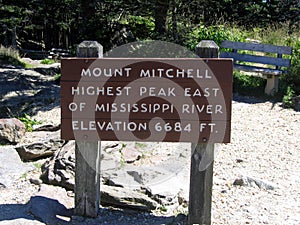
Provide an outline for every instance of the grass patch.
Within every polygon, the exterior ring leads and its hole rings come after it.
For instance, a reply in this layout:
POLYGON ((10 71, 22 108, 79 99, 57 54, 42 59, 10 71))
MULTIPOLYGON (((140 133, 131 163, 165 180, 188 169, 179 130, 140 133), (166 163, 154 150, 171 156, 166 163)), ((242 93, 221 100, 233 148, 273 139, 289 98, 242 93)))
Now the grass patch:
POLYGON ((136 142, 135 145, 136 147, 141 148, 146 148, 147 146, 147 144, 139 142, 136 142))
POLYGON ((28 114, 25 113, 23 117, 18 117, 19 120, 23 122, 26 128, 27 133, 28 132, 32 132, 33 130, 33 126, 36 125, 43 123, 41 122, 31 118, 28 114))
POLYGON ((52 64, 54 64, 56 61, 52 59, 46 59, 48 58, 41 60, 41 62, 39 63, 47 65, 52 64))
POLYGON ((40 170, 42 166, 42 164, 40 163, 33 163, 33 165, 37 168, 35 169, 39 169, 40 170))
POLYGON ((15 66, 25 67, 26 65, 25 63, 21 61, 20 56, 18 51, 12 48, 7 48, 1 45, 0 48, 0 63, 3 64, 11 64, 15 66))
POLYGON ((25 174, 22 174, 21 178, 23 179, 27 179, 28 174, 27 173, 23 173, 25 174))

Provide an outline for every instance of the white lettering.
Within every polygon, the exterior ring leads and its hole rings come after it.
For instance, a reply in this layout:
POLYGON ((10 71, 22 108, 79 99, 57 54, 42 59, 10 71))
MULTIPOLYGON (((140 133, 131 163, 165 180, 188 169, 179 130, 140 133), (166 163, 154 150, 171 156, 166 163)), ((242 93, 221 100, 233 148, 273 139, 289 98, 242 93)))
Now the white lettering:
POLYGON ((190 114, 198 113, 215 114, 223 114, 223 106, 221 105, 197 105, 199 104, 193 105, 188 104, 184 104, 183 103, 181 112, 183 113, 190 114))

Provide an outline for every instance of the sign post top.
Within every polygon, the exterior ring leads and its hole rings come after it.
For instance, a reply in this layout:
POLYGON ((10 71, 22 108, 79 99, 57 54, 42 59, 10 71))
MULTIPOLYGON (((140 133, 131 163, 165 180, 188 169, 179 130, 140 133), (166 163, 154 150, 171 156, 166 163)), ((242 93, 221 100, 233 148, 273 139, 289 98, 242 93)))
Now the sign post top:
POLYGON ((77 54, 76 52, 77 57, 85 57, 92 58, 90 57, 102 58, 103 56, 103 46, 96 41, 82 41, 77 47, 77 54))

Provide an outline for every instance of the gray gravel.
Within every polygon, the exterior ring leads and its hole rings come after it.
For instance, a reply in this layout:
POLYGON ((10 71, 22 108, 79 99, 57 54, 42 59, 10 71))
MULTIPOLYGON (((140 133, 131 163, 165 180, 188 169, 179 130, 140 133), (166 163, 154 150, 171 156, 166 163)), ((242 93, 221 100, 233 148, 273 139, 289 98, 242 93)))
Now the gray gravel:
MULTIPOLYGON (((228 224, 232 225, 249 224, 296 225, 300 224, 300 184, 299 180, 300 168, 300 112, 282 108, 279 103, 274 104, 267 101, 261 102, 253 98, 245 97, 234 97, 232 113, 232 142, 228 144, 217 145, 217 153, 215 158, 212 215, 212 224, 228 224), (255 186, 247 186, 233 185, 234 181, 241 176, 247 176, 273 185, 274 190, 269 190, 255 186)), ((70 224, 118 224, 127 225, 147 224, 151 225, 162 224, 182 224, 186 217, 180 214, 176 218, 174 213, 187 212, 187 206, 183 207, 179 210, 165 213, 159 212, 152 214, 133 211, 124 211, 108 208, 101 208, 100 215, 97 219, 74 218, 70 224)), ((19 207, 26 204, 30 198, 37 190, 36 187, 23 178, 15 182, 12 189, 0 189, 0 211, 9 213, 11 204, 19 207)), ((59 109, 57 108, 51 111, 51 115, 58 115, 59 109)), ((15 224, 19 224, 20 217, 18 217, 15 224)), ((4 220, 1 224, 9 224, 4 220)), ((7 215, 1 218, 9 218, 7 215)), ((39 115, 45 116, 45 113, 39 115)))

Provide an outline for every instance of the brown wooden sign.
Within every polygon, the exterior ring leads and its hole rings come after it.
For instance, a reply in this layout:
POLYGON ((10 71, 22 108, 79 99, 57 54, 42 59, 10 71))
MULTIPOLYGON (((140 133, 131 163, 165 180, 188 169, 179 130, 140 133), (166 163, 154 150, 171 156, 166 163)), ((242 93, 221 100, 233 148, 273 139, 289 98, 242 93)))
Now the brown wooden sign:
POLYGON ((167 59, 145 58, 141 59, 127 58, 103 58, 99 59, 87 58, 68 58, 62 60, 61 95, 61 135, 63 139, 69 140, 73 139, 80 140, 112 140, 135 141, 161 141, 207 143, 228 143, 230 139, 231 106, 233 61, 229 59, 202 59, 198 58, 178 59, 167 59))

